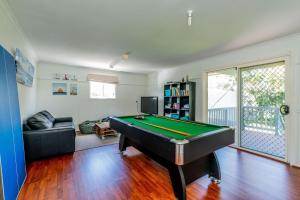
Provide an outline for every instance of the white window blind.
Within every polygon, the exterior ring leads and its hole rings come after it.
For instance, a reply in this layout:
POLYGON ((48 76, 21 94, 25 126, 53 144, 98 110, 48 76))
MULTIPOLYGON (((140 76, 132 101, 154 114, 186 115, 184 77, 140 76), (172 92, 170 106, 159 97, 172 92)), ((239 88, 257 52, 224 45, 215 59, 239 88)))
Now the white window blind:
POLYGON ((116 76, 107 75, 95 74, 88 74, 87 79, 89 81, 100 82, 105 83, 118 84, 118 77, 116 76))

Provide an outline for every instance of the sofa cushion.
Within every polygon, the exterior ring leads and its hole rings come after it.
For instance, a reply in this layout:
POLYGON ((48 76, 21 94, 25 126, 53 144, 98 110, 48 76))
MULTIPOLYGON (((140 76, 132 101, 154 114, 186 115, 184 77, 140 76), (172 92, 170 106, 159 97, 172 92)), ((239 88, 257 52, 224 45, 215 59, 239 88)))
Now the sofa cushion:
POLYGON ((27 122, 31 129, 35 130, 51 128, 53 127, 53 123, 44 115, 40 113, 38 113, 32 116, 33 117, 28 118, 27 122))
POLYGON ((40 113, 46 117, 47 119, 53 123, 54 123, 55 119, 48 111, 44 110, 45 111, 38 112, 40 113))
POLYGON ((73 128, 73 123, 71 122, 57 122, 59 123, 55 123, 53 127, 56 128, 64 128, 68 127, 73 128))

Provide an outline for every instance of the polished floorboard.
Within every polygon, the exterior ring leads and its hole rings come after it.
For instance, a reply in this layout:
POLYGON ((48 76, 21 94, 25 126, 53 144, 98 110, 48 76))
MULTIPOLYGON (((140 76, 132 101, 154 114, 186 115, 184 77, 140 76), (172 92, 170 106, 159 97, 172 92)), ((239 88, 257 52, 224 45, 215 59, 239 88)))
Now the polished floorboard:
MULTIPOLYGON (((125 200, 129 199, 134 200, 151 200, 156 199, 167 200, 171 200, 175 199, 171 186, 167 170, 144 155, 135 149, 131 147, 126 151, 124 158, 120 155, 117 144, 81 151, 70 154, 33 162, 27 165, 28 171, 27 179, 19 196, 19 200, 35 200, 39 199, 56 200, 125 200)), ((199 179, 188 186, 187 191, 188 200, 213 199, 240 200, 279 200, 300 199, 300 169, 292 167, 282 163, 231 148, 225 148, 217 152, 221 167, 222 173, 222 181, 220 185, 212 184, 206 176, 199 179)))

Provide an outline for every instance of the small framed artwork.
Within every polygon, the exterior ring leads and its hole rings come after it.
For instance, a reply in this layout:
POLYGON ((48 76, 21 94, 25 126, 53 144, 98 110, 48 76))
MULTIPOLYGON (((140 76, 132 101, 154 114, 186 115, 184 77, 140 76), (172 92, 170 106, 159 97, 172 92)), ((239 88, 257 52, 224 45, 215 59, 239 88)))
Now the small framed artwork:
POLYGON ((65 83, 52 83, 52 94, 55 95, 67 95, 67 84, 65 83))
POLYGON ((62 74, 56 73, 54 74, 53 75, 53 79, 57 80, 61 80, 61 75, 62 74))
POLYGON ((70 84, 70 95, 78 95, 78 85, 76 84, 70 84))
POLYGON ((77 81, 77 76, 75 75, 68 75, 70 76, 70 80, 73 81, 77 81))
POLYGON ((68 74, 63 74, 62 76, 62 80, 70 80, 70 75, 68 74))

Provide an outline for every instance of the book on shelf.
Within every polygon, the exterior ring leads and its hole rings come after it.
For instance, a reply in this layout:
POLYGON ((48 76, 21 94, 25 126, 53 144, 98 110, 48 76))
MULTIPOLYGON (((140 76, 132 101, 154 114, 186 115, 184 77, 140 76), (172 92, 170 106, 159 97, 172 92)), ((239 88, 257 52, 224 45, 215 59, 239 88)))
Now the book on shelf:
POLYGON ((171 118, 179 118, 179 114, 175 113, 171 113, 171 118))
POLYGON ((189 117, 189 112, 187 110, 185 113, 186 118, 187 117, 189 117))
POLYGON ((178 119, 179 118, 179 114, 177 113, 166 113, 165 116, 168 117, 173 118, 177 118, 178 119))
POLYGON ((169 103, 165 105, 166 110, 167 109, 171 109, 171 104, 169 103))
POLYGON ((180 93, 181 96, 186 96, 186 90, 181 90, 180 93))
POLYGON ((171 90, 171 96, 180 96, 180 93, 179 88, 173 87, 171 90))
POLYGON ((189 89, 190 88, 188 83, 186 86, 186 96, 189 96, 190 92, 189 89))
POLYGON ((189 104, 184 104, 186 105, 183 105, 182 109, 189 109, 190 108, 189 104))
POLYGON ((164 94, 166 97, 175 96, 188 96, 190 95, 189 86, 188 84, 187 84, 184 89, 180 89, 179 87, 171 87, 170 89, 166 89, 164 90, 164 94))
POLYGON ((180 117, 181 120, 189 120, 189 117, 185 116, 186 117, 180 117))
POLYGON ((180 108, 180 104, 178 103, 173 103, 173 108, 175 109, 179 109, 180 108))
POLYGON ((171 96, 171 90, 167 89, 169 90, 165 90, 165 96, 167 97, 171 96))
POLYGON ((180 91, 180 95, 183 96, 189 96, 190 92, 189 91, 189 85, 187 85, 186 84, 185 89, 181 89, 180 91))

